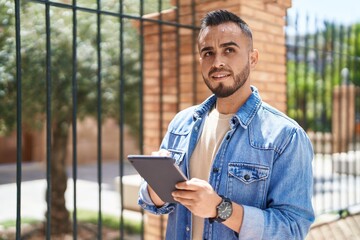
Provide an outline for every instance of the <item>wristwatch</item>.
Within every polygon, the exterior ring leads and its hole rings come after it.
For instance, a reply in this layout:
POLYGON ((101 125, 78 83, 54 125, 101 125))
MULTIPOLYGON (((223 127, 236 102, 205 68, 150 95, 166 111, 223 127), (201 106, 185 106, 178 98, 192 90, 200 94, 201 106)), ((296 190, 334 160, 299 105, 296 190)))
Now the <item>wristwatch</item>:
POLYGON ((232 203, 230 199, 221 195, 219 196, 223 199, 217 207, 217 216, 214 218, 209 218, 210 223, 214 222, 215 221, 220 223, 225 221, 226 220, 232 215, 233 210, 232 205, 232 203))

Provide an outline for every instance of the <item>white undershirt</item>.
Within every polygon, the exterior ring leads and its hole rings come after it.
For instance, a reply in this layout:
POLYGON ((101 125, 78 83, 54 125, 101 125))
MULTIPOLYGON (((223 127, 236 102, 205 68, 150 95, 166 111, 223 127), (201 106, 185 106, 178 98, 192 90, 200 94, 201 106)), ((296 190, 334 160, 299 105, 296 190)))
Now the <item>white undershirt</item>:
MULTIPOLYGON (((208 181, 210 172, 210 168, 213 160, 222 141, 224 136, 230 128, 229 122, 233 114, 221 114, 214 108, 209 114, 205 121, 202 133, 191 157, 190 162, 190 178, 196 178, 208 181)), ((192 228, 193 240, 201 240, 203 232, 204 224, 204 219, 193 215, 192 228)))

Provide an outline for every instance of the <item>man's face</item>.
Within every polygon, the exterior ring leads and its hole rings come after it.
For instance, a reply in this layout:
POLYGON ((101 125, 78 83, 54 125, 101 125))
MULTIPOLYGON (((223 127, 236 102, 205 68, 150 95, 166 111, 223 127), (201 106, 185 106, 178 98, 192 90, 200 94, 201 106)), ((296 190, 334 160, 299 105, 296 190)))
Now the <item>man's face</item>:
POLYGON ((219 98, 224 98, 230 96, 243 86, 249 78, 250 70, 250 64, 249 60, 250 46, 248 38, 244 35, 239 27, 234 23, 230 22, 215 26, 211 26, 206 28, 200 33, 198 45, 199 45, 201 72, 204 80, 209 89, 219 98))

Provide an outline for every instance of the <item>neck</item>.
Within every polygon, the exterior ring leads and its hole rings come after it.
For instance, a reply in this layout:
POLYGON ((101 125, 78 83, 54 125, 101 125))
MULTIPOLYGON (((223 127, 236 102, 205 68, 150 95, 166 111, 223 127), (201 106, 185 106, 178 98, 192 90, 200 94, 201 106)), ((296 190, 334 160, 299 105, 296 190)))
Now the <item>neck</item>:
POLYGON ((217 98, 216 104, 216 108, 219 113, 224 114, 229 114, 236 113, 239 109, 246 101, 251 94, 252 92, 250 88, 245 88, 247 89, 241 89, 244 91, 239 91, 226 98, 217 98))

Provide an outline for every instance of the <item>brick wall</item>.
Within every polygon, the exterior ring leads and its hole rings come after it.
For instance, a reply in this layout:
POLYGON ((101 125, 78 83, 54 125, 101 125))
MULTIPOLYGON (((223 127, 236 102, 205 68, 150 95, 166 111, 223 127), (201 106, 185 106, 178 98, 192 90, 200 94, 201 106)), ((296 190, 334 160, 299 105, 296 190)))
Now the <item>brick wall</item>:
MULTIPOLYGON (((160 29, 157 23, 146 22, 144 26, 144 102, 144 152, 148 154, 157 149, 169 123, 173 117, 178 111, 194 104, 201 102, 211 94, 203 82, 200 72, 198 62, 198 54, 192 55, 197 49, 196 39, 198 35, 190 29, 172 27, 163 25, 161 37, 162 41, 161 54, 159 46, 159 37, 160 29), (162 74, 159 70, 159 60, 162 56, 162 74), (179 47, 180 57, 176 57, 177 47, 179 47), (162 76, 162 82, 158 76, 162 76), (179 39, 179 45, 176 44, 179 39)), ((196 0, 194 5, 192 0, 179 1, 179 22, 184 25, 191 25, 194 21, 198 27, 200 20, 206 12, 220 8, 229 10, 241 16, 249 25, 253 31, 254 45, 259 51, 259 62, 251 77, 252 84, 259 88, 263 100, 285 112, 286 108, 286 62, 285 31, 284 33, 286 11, 291 5, 291 0, 230 0, 226 1, 214 0, 196 0), (192 14, 192 9, 195 9, 195 14, 192 14)), ((145 239, 159 239, 164 234, 160 231, 166 229, 166 216, 161 218, 150 214, 146 214, 145 223, 145 239)), ((174 9, 157 14, 148 15, 147 18, 159 19, 176 22, 176 13, 174 9)))

